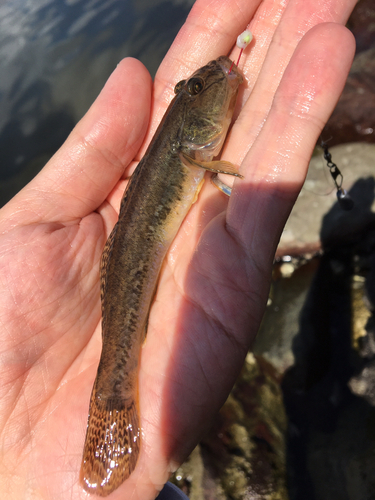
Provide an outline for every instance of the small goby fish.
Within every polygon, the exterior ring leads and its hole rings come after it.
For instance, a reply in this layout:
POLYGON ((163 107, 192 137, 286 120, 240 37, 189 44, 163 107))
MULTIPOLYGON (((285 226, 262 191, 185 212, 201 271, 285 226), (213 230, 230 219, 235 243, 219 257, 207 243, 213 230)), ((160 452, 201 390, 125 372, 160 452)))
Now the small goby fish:
POLYGON ((227 173, 241 177, 232 163, 212 160, 220 151, 229 127, 242 77, 229 58, 222 56, 196 71, 191 77, 178 83, 175 88, 176 95, 169 106, 143 158, 135 170, 122 199, 118 221, 107 241, 102 255, 100 271, 102 310, 102 330, 103 346, 99 365, 91 396, 86 437, 81 468, 81 482, 86 491, 103 496, 110 494, 130 475, 136 466, 141 444, 141 432, 138 402, 137 372, 141 346, 146 332, 149 313, 164 258, 184 218, 197 197, 203 182, 205 170, 227 173))

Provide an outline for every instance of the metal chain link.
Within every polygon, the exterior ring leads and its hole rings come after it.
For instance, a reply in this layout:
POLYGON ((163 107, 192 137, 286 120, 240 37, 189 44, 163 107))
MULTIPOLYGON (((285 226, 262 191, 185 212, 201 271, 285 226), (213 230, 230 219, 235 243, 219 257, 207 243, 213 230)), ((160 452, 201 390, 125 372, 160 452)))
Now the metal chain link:
POLYGON ((340 205, 344 210, 350 210, 354 207, 354 202, 346 190, 342 188, 343 176, 336 164, 332 162, 332 156, 328 149, 328 145, 322 140, 320 145, 324 152, 324 158, 330 171, 331 176, 333 180, 337 190, 337 198, 340 205))

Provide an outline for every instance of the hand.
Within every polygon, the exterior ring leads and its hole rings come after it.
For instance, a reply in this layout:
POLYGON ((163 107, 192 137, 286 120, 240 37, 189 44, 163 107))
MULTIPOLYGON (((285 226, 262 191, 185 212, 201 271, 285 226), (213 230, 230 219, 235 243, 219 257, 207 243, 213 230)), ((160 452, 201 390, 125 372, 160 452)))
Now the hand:
POLYGON ((225 1, 198 0, 157 73, 151 102, 151 79, 142 64, 132 59, 121 61, 96 101, 43 171, 0 211, 1 294, 0 299, 1 339, 0 427, 2 444, 0 489, 2 498, 13 499, 29 498, 59 500, 88 498, 78 481, 90 396, 101 349, 99 286, 99 259, 105 242, 115 222, 128 175, 140 159, 173 94, 173 86, 208 61, 229 52, 250 20, 254 41, 245 51, 239 64, 247 79, 239 96, 237 116, 222 157, 240 166, 245 180, 235 180, 230 202, 207 181, 170 249, 149 320, 148 336, 142 351, 139 382, 141 418, 144 436, 139 462, 134 473, 110 498, 153 499, 171 473, 193 448, 228 395, 256 333, 267 298, 273 256, 282 228, 303 182, 313 147, 341 92, 354 52, 354 39, 343 26, 356 0, 225 1))

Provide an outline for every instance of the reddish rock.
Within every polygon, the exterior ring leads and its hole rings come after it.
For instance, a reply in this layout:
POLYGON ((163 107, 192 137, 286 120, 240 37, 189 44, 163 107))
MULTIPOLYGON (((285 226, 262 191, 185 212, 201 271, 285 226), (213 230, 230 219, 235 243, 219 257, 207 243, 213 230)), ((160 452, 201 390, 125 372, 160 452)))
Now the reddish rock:
POLYGON ((375 15, 374 0, 360 0, 357 4, 352 13, 348 22, 347 26, 353 33, 356 39, 357 53, 367 50, 372 47, 375 47, 375 15))
POLYGON ((375 47, 356 55, 344 89, 342 94, 335 109, 322 133, 323 140, 329 140, 329 147, 337 144, 351 142, 375 142, 375 47))
POLYGON ((350 142, 375 142, 375 88, 374 84, 375 70, 375 0, 360 0, 357 4, 350 17, 347 26, 355 36, 356 42, 356 55, 347 81, 341 97, 328 123, 323 132, 323 140, 329 140, 329 146, 350 142))

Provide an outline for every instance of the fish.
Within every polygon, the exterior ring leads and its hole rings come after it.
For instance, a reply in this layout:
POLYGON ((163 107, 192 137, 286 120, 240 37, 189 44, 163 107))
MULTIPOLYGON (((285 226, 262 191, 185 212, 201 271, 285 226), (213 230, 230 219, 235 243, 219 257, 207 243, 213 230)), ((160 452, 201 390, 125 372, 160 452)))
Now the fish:
POLYGON ((196 200, 203 183, 206 171, 220 172, 242 177, 235 166, 228 162, 213 160, 220 152, 230 125, 239 87, 243 79, 238 69, 227 56, 221 56, 196 71, 188 78, 175 85, 175 94, 145 154, 131 177, 122 199, 118 219, 104 247, 100 265, 100 278, 102 313, 102 350, 96 377, 91 394, 87 428, 79 480, 86 491, 101 496, 107 496, 126 480, 135 469, 140 451, 142 435, 139 411, 137 374, 141 348, 146 334, 149 314, 163 261, 170 246, 191 206, 196 200))

